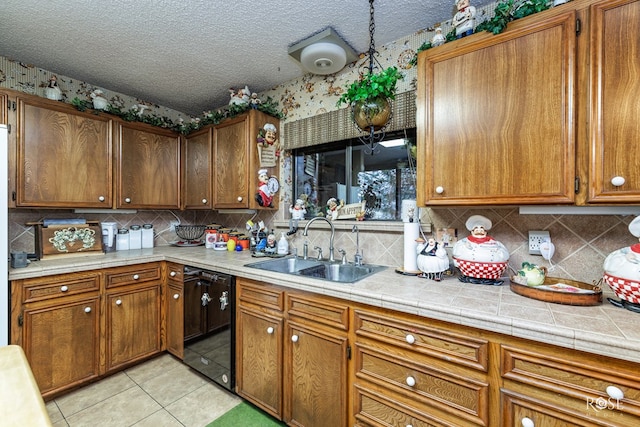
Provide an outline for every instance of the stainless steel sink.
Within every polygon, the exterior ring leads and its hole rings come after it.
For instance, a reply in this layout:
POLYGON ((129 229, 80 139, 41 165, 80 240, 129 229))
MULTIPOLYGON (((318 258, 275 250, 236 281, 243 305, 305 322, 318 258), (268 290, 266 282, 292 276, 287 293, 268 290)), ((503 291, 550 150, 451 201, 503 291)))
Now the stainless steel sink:
POLYGON ((344 264, 326 261, 321 261, 309 259, 305 260, 300 258, 287 257, 265 261, 257 262, 245 265, 248 267, 317 279, 343 283, 352 283, 376 273, 386 268, 386 267, 374 265, 364 265, 360 266, 351 264, 344 264))

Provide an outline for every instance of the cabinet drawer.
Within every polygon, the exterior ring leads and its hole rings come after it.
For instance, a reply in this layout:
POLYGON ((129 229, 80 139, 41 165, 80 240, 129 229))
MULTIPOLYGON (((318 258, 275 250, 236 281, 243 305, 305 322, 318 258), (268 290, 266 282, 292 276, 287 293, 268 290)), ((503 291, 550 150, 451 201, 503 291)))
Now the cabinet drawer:
POLYGON ((330 300, 317 297, 308 297, 296 294, 288 294, 287 301, 287 309, 290 319, 305 320, 309 320, 318 325, 318 323, 346 331, 349 325, 348 314, 348 305, 336 300, 330 300))
POLYGON ((356 310, 354 318, 354 328, 358 337, 365 337, 397 347, 414 351, 418 353, 486 372, 488 364, 488 341, 438 329, 420 323, 424 319, 418 319, 414 322, 409 322, 395 318, 391 318, 366 311, 356 310))
POLYGON ((502 411, 502 421, 501 425, 504 427, 520 427, 526 424, 528 419, 534 423, 529 425, 549 427, 581 427, 612 426, 609 422, 601 423, 592 418, 551 403, 532 398, 506 390, 501 390, 502 411))
POLYGON ((182 285, 184 280, 184 266, 181 264, 179 264, 168 262, 167 261, 166 266, 167 281, 173 283, 177 285, 182 285))
POLYGON ((98 291, 100 287, 100 278, 98 273, 80 274, 77 273, 72 275, 54 276, 44 277, 24 280, 22 289, 23 303, 27 303, 49 299, 56 298, 93 291, 98 291))
POLYGON ((410 401, 422 403, 449 413, 478 425, 487 425, 488 419, 488 397, 489 387, 488 383, 464 376, 452 371, 447 371, 414 361, 408 358, 399 359, 397 355, 392 354, 361 344, 356 344, 356 379, 369 381, 388 388, 393 391, 405 395, 410 401))
POLYGON ((161 279, 161 270, 159 264, 146 264, 132 267, 114 269, 109 271, 106 275, 106 287, 109 288, 113 287, 159 280, 161 279))
POLYGON ((247 280, 238 279, 237 284, 237 298, 241 304, 251 304, 256 305, 270 309, 279 311, 283 311, 284 307, 284 292, 281 290, 274 287, 247 280))
POLYGON ((402 403, 392 401, 381 394, 362 388, 356 385, 355 388, 355 409, 356 427, 377 426, 383 427, 390 426, 436 427, 455 427, 459 424, 452 424, 439 419, 429 414, 426 414, 402 403))
POLYGON ((505 345, 501 345, 501 374, 503 378, 562 394, 575 399, 579 408, 598 406, 602 409, 631 414, 640 418, 640 374, 624 362, 611 359, 602 362, 602 357, 589 356, 573 357, 568 361, 560 350, 557 356, 536 351, 527 350, 505 345), (619 398, 615 392, 622 393, 623 397, 619 398))

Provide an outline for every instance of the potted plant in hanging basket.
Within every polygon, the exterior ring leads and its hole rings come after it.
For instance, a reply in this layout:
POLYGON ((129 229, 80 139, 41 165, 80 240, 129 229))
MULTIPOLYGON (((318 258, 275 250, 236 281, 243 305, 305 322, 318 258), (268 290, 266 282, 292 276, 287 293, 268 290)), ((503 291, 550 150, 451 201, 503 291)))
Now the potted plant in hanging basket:
POLYGON ((391 116, 391 107, 390 100, 395 99, 396 87, 397 81, 403 79, 403 75, 399 73, 397 67, 389 67, 377 73, 374 73, 368 70, 360 74, 359 79, 354 82, 348 87, 347 91, 342 94, 337 103, 338 108, 343 102, 351 106, 353 119, 357 126, 364 131, 370 131, 372 126, 375 132, 385 126, 391 116))

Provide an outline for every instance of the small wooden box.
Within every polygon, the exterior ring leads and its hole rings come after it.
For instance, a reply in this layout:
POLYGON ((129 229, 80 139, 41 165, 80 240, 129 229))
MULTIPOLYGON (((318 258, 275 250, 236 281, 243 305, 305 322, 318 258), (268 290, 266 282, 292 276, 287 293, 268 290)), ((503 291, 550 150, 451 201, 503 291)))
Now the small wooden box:
POLYGON ((82 255, 95 255, 103 253, 101 228, 98 221, 89 221, 85 224, 60 224, 45 226, 40 222, 27 224, 33 225, 36 229, 35 254, 38 259, 48 259, 61 256, 82 255))

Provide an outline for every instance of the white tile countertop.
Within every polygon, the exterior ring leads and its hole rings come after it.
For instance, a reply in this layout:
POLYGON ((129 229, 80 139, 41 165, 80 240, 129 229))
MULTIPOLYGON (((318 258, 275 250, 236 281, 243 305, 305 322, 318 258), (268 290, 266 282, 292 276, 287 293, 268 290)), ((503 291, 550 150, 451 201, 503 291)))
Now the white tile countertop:
POLYGON ((53 260, 34 261, 26 268, 10 269, 9 280, 113 267, 165 260, 226 273, 282 286, 336 297, 357 302, 478 328, 490 331, 636 362, 640 362, 640 314, 612 306, 605 298, 614 295, 606 286, 604 290, 604 302, 597 306, 570 306, 543 302, 518 295, 511 291, 507 282, 500 286, 465 284, 452 277, 439 282, 422 278, 399 274, 391 267, 351 284, 339 283, 255 269, 244 265, 261 260, 252 257, 248 251, 242 252, 215 251, 201 246, 179 248, 169 246, 80 257, 60 258, 53 260))

